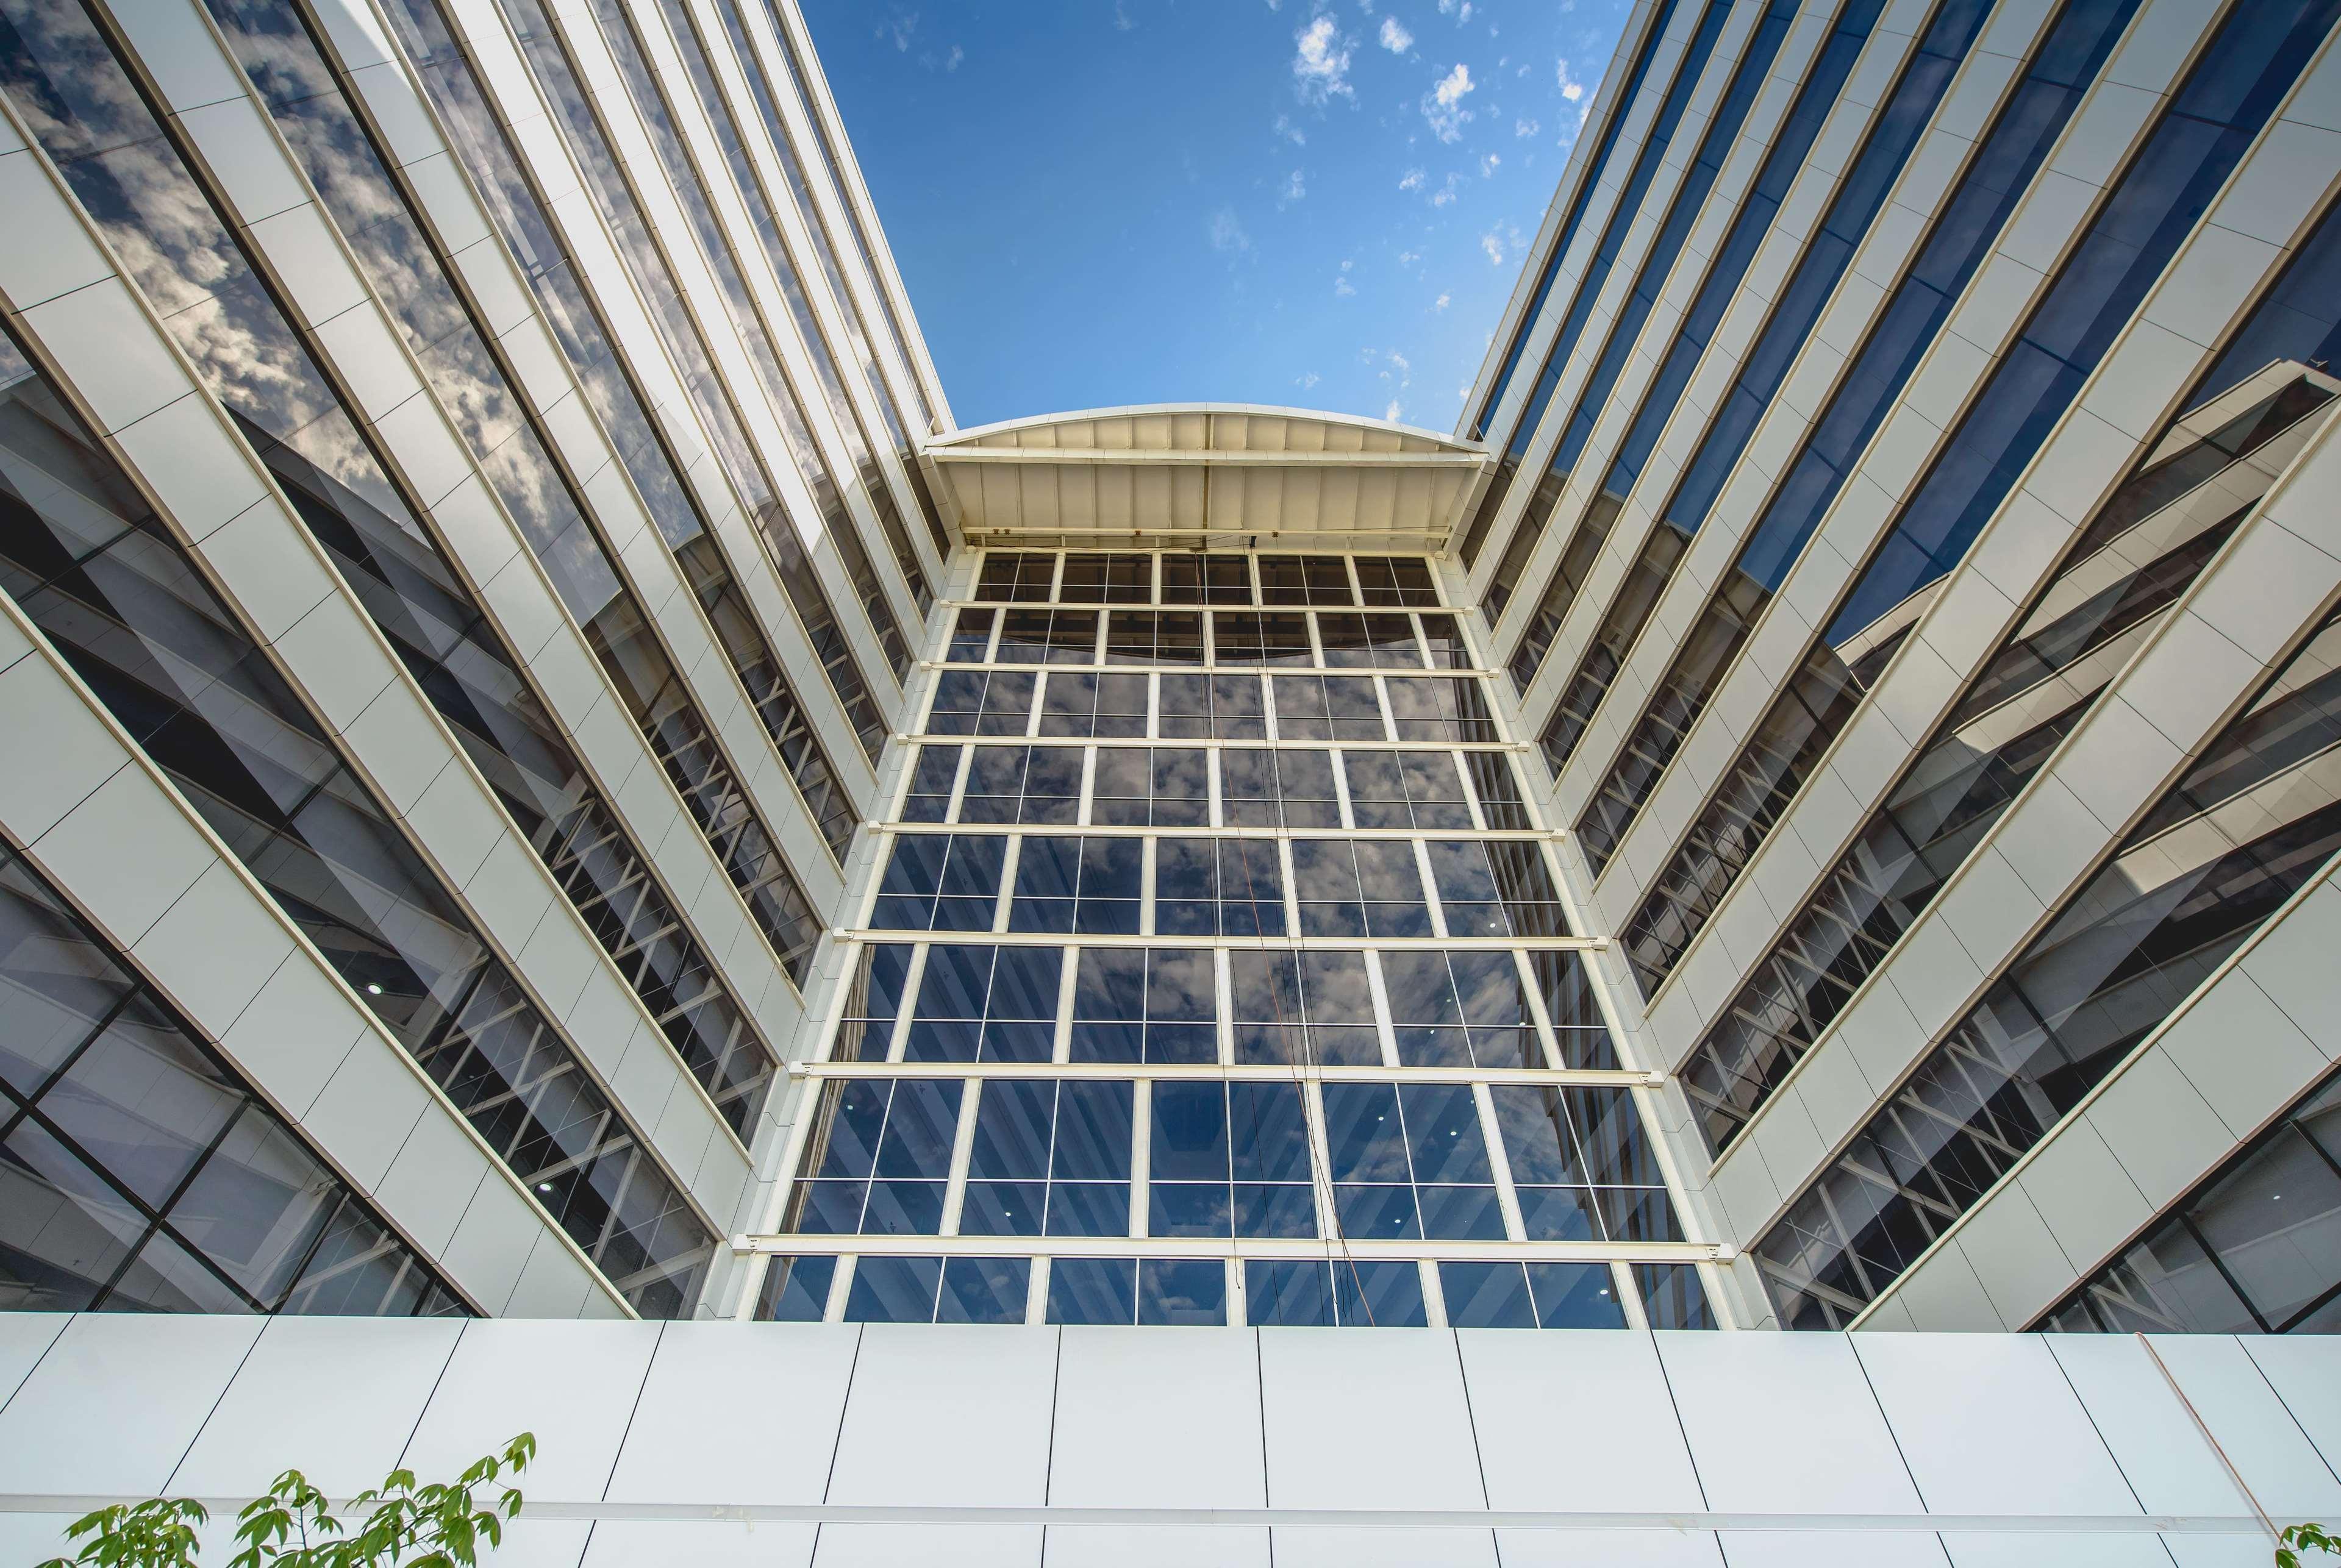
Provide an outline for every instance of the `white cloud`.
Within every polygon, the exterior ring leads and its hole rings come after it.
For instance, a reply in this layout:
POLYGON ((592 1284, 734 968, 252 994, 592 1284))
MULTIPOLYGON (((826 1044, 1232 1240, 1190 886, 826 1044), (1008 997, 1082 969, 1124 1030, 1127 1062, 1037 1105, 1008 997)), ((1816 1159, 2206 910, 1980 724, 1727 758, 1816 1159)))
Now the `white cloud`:
POLYGON ((947 72, 954 72, 965 57, 964 49, 960 45, 955 44, 951 46, 942 68, 947 72))
POLYGON ((1434 312, 1443 312, 1449 307, 1452 295, 1449 293, 1443 292, 1437 297, 1433 306, 1434 312))
POLYGON ((1232 208, 1221 207, 1210 214, 1207 221, 1207 234, 1212 249, 1224 253, 1233 253, 1248 251, 1252 243, 1232 208))
POLYGON ((1340 263, 1340 270, 1345 273, 1351 272, 1354 266, 1354 258, 1346 258, 1340 263))
POLYGON ((1431 130, 1440 142, 1452 143, 1459 140, 1462 125, 1472 118, 1472 112, 1460 106, 1463 99, 1475 89, 1467 64, 1459 62, 1421 101, 1420 110, 1431 130))
POLYGON ((1479 245, 1493 265, 1501 266, 1505 259, 1505 249, 1502 236, 1499 231, 1491 230, 1480 237, 1479 245))
POLYGON ((1396 350, 1388 352, 1387 357, 1390 362, 1400 373, 1401 386, 1408 385, 1410 373, 1410 362, 1396 350))
POLYGON ((1291 171, 1284 186, 1278 198, 1278 204, 1280 208, 1304 199, 1307 194, 1302 170, 1297 168, 1291 171))
POLYGON ((1402 268, 1411 266, 1421 259, 1421 253, 1410 250, 1400 252, 1397 257, 1397 263, 1402 268))
POLYGON ((1471 0, 1463 0, 1458 10, 1458 25, 1468 23, 1471 18, 1474 9, 1471 0))
POLYGON ((1116 0, 1113 16, 1114 24, 1117 29, 1125 32, 1134 29, 1137 25, 1135 21, 1128 13, 1122 0, 1116 0))
POLYGON ((1345 79, 1351 62, 1351 41, 1340 34, 1331 15, 1320 15, 1295 35, 1296 52, 1291 66, 1296 90, 1302 102, 1320 105, 1335 96, 1354 97, 1354 91, 1345 79))
POLYGON ((1522 118, 1516 121, 1515 133, 1516 138, 1528 138, 1538 134, 1541 128, 1539 121, 1530 118, 1522 118))
POLYGON ((1305 391, 1315 387, 1320 380, 1320 374, 1312 370, 1295 379, 1294 384, 1305 391))
POLYGON ((1346 276, 1336 276, 1333 291, 1336 297, 1354 296, 1357 291, 1346 276))
POLYGON ((1297 145, 1306 144, 1306 134, 1292 123, 1288 115, 1280 114, 1273 123, 1272 129, 1275 134, 1297 145))
POLYGON ((1569 60, 1564 56, 1556 59, 1556 80, 1560 96, 1564 101, 1580 105, 1579 121, 1581 124, 1585 114, 1589 113, 1590 102, 1587 97, 1586 84, 1571 75, 1569 60))
POLYGON ((1451 203, 1457 199, 1459 183, 1459 176, 1450 172, 1446 177, 1442 188, 1431 196, 1431 204, 1435 207, 1443 207, 1451 203))
POLYGON ((1412 45, 1414 41, 1412 34, 1400 23, 1395 16, 1384 16, 1379 33, 1379 42, 1383 48, 1394 54, 1404 55, 1412 45))
POLYGON ((919 19, 916 12, 898 13, 880 24, 875 35, 881 38, 891 37, 898 52, 907 52, 919 19))
POLYGON ((1490 177, 1500 164, 1500 154, 1491 152, 1483 156, 1480 164, 1480 177, 1485 178, 1490 177))
POLYGON ((1399 188, 1402 191, 1419 191, 1424 187, 1427 178, 1425 171, 1420 168, 1407 170, 1399 183, 1399 188))
POLYGON ((1401 415, 1401 404, 1397 399, 1392 399, 1388 402, 1382 418, 1390 422, 1399 422, 1401 415))

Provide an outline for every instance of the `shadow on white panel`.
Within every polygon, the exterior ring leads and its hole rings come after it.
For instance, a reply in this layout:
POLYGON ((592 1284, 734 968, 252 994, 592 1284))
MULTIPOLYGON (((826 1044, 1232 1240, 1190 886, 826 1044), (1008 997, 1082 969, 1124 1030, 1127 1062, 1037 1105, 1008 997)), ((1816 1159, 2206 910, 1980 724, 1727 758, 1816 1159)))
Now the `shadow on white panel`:
POLYGON ((2057 1568, 2168 1568, 2170 1560, 2155 1535, 2144 1533, 2102 1534, 2059 1533, 2036 1534, 1999 1532, 1992 1533, 1944 1533, 1941 1538, 1954 1568, 2036 1568, 2051 1563, 2057 1568))
POLYGON ((807 1568, 812 1558, 818 1527, 806 1523, 660 1521, 603 1521, 596 1525, 582 1568, 662 1568, 687 1563, 693 1568, 807 1568))
POLYGON ((1496 1533, 1503 1568, 1722 1568, 1723 1560, 1713 1531, 1548 1529, 1499 1529, 1496 1533))
POLYGON ((1225 1525, 1051 1525, 1048 1529, 1042 1568, 1270 1568, 1270 1531, 1264 1527, 1225 1525))
MULTIPOLYGON (((1722 1551, 1728 1568, 1948 1568, 1948 1561, 1936 1534, 1926 1531, 1856 1532, 1737 1531, 1721 1533, 1722 1551)), ((2048 1568, 2057 1561, 2053 1557, 2039 1561, 2039 1568, 2048 1568)))
POLYGON ((1375 1529, 1358 1527, 1279 1527, 1273 1531, 1274 1568, 1499 1568, 1492 1531, 1483 1528, 1417 1529, 1375 1529))
POLYGON ((902 1524, 827 1523, 822 1526, 813 1568, 1040 1568, 1043 1531, 1040 1525, 902 1524))

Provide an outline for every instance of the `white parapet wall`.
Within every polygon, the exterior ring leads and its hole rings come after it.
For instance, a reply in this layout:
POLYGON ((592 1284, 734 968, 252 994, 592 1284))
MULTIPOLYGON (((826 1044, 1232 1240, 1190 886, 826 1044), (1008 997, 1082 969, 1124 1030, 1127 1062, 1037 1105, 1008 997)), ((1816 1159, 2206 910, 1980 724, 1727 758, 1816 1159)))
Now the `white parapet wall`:
POLYGON ((401 1464, 439 1479, 524 1429, 539 1438, 523 1517, 493 1568, 642 1565, 1095 1564, 1422 1565, 1698 1564, 1705 1568, 2243 1568, 2270 1562, 2272 1522, 2341 1521, 2341 1342, 2333 1339, 1296 1329, 1136 1329, 55 1315, 0 1314, 0 1563, 28 1565, 54 1553, 68 1519, 104 1502, 168 1493, 214 1506, 210 1562, 226 1561, 229 1513, 289 1465, 344 1497, 401 1464))

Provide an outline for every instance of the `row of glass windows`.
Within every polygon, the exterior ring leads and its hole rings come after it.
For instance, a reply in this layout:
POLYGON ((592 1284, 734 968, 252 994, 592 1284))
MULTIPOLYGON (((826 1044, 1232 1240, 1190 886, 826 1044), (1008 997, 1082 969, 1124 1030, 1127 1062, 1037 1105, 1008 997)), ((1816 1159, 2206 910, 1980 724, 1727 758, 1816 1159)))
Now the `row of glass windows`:
POLYGON ((2333 1333, 2341 1330, 2341 1079, 2329 1078, 2258 1136, 2042 1319, 2040 1328, 2064 1332, 2167 1333, 2333 1333))
POLYGON ((872 929, 1141 935, 1422 938, 1568 938, 1571 935, 1539 843, 1503 839, 1296 839, 897 833, 867 922, 872 929))
MULTIPOLYGON (((67 164, 68 180, 88 199, 107 194, 129 170, 181 198, 170 233, 184 247, 174 265, 198 256, 236 268, 239 323, 268 366, 264 373, 234 355, 202 354, 196 362, 306 526, 491 786, 521 831, 737 1134, 754 1121, 778 1067, 778 1057, 757 1033, 521 672, 521 663, 447 558, 403 505, 291 325, 263 293, 181 163, 153 141, 67 164)), ((0 382, 15 382, 0 434, 23 466, 89 471, 110 461, 85 451, 73 424, 6 342, 0 339, 0 382)), ((150 258, 141 281, 177 308, 168 320, 190 351, 200 351, 219 329, 210 308, 180 300, 183 284, 153 244, 127 245, 137 233, 117 204, 99 207, 126 253, 150 258)), ((701 785, 723 800, 722 775, 705 753, 682 744, 665 754, 679 787, 701 785)), ((35 579, 48 571, 35 557, 58 548, 71 556, 94 541, 55 538, 45 549, 28 529, 5 547, 35 579)), ((91 55, 78 70, 84 83, 126 89, 115 67, 91 55)), ((153 129, 124 105, 122 121, 76 120, 83 131, 153 129)), ((802 945, 784 959, 799 974, 810 950, 802 945)), ((35 78, 15 74, 10 90, 24 92, 35 78)), ((287 48, 287 71, 304 56, 287 48)), ((55 58, 69 41, 46 43, 55 58)), ((61 128, 49 144, 67 144, 61 128)))
POLYGON ((1311 1238, 1323 1235, 1376 1240, 1675 1242, 1683 1238, 1629 1090, 1613 1086, 1210 1078, 834 1078, 823 1085, 782 1228, 795 1234, 1311 1238))
POLYGON ((1580 954, 1569 949, 1323 949, 870 943, 858 946, 827 1059, 838 1062, 1078 1062, 1176 1064, 1319 1064, 1370 1067, 1612 1069, 1619 1065, 1580 954))
MULTIPOLYGON (((2318 426, 2330 392, 2296 378, 2120 486, 2075 545, 2073 554, 1991 660, 1684 1065, 1684 1078, 1711 1151, 1719 1153, 1745 1126, 2070 732, 2318 426)), ((1726 883, 1660 887, 1628 928, 1624 946, 1646 987, 1655 990, 1719 902, 1726 883)))
POLYGON ((1462 1328, 1624 1329, 1629 1295, 1640 1302, 1644 1324, 1654 1329, 1711 1329, 1718 1326, 1696 1265, 1375 1260, 941 1256, 780 1255, 771 1256, 755 1313, 762 1320, 805 1322, 1298 1326, 1420 1327, 1430 1325, 1435 1301, 1440 1325, 1462 1328))
MULTIPOLYGON (((783 962, 801 970, 819 929, 809 903, 633 595, 619 577, 574 489, 483 341, 480 329, 297 16, 281 5, 256 1, 221 24, 328 205, 356 224, 348 236, 433 388, 442 394, 490 484, 580 626, 613 688, 783 962)), ((0 56, 0 81, 28 117, 75 195, 135 267, 139 287, 259 450, 282 440, 419 537, 407 501, 363 438, 288 317, 253 266, 195 169, 132 84, 124 64, 85 14, 12 1, 5 9, 23 45, 0 56), (222 352, 221 332, 233 331, 245 352, 222 352)), ((310 514, 312 529, 334 533, 335 519, 310 514)))
POLYGON ((2328 620, 2147 812, 2108 862, 2067 900, 2043 929, 1752 1249, 1786 1324, 1797 1327, 1837 1327, 1891 1285, 2300 888, 2341 849, 2341 791, 2335 789, 2335 759, 2341 754, 2341 619, 2328 620))
MULTIPOLYGON (((1708 0, 1646 133, 1601 233, 1577 281, 1572 301, 1545 352, 1543 366, 1520 410, 1477 511, 1463 535, 1461 554, 1472 563, 1505 501, 1629 233, 1641 220, 1642 205, 1730 13, 1730 0, 1708 0)), ((1738 124, 1785 32, 1785 24, 1762 26, 1742 52, 1730 91, 1708 123, 1701 152, 1713 154, 1696 162, 1672 199, 1668 222, 1639 270, 1638 283, 1668 275, 1691 214, 1703 203, 1714 168, 1737 138, 1738 124)), ((1629 343, 1639 327, 1639 318, 1624 325, 1629 343)), ((1489 606, 1490 621, 1500 613, 1500 605, 1489 606)))
POLYGON ((484 204, 665 543, 673 554, 831 851, 842 859, 859 816, 734 574, 649 408, 648 398, 613 343, 609 327, 528 175, 508 129, 494 116, 468 55, 457 45, 436 0, 386 0, 385 12, 453 148, 481 189, 484 204))
POLYGON ((1476 662, 1455 616, 1447 613, 1363 612, 1119 610, 970 608, 958 610, 947 649, 947 661, 957 663, 1105 666, 1145 665, 1364 668, 1406 670, 1472 668, 1476 662))
POLYGON ((1438 832, 1532 831, 1508 756, 1493 751, 1105 746, 927 745, 915 748, 899 821, 1084 826, 1338 829, 1438 832))
POLYGON ((1469 429, 1474 441, 1484 438, 1519 367, 1524 349, 1568 254, 1589 198, 1604 183, 1608 160, 1623 124, 1631 113, 1648 69, 1669 28, 1678 0, 1661 0, 1646 27, 1621 93, 1616 97, 1590 160, 1586 163, 1568 213, 1542 261, 1536 287, 1515 322, 1505 354, 1469 429))
POLYGON ((1477 678, 1433 676, 1221 675, 1014 671, 953 669, 937 677, 923 733, 1007 737, 1335 740, 1363 744, 1413 741, 1481 744, 1502 740, 1477 678))
POLYGON ((550 1018, 543 1014, 270 660, 147 508, 139 491, 37 376, 9 387, 1 441, 12 503, 0 509, 0 550, 8 595, 333 966, 611 1280, 646 1315, 674 1315, 689 1309, 713 1237, 550 1018))
POLYGON ((1429 563, 1424 558, 1231 553, 1068 553, 989 551, 982 556, 972 597, 977 601, 1011 603, 1437 607, 1441 602, 1429 563))
MULTIPOLYGON (((762 114, 760 122, 742 121, 716 84, 710 52, 696 17, 678 0, 660 0, 660 7, 689 83, 723 155, 722 160, 745 210, 814 370, 814 379, 856 475, 916 607, 922 614, 931 607, 932 592, 862 415, 844 387, 838 356, 823 331, 780 229, 778 213, 784 203, 797 213, 814 243, 822 232, 800 169, 784 194, 769 191, 759 166, 748 154, 746 143, 761 122, 775 154, 793 157, 758 54, 747 44, 736 0, 718 0, 717 7, 728 30, 732 56, 762 114)), ((712 180, 713 170, 702 164, 701 177, 712 180)), ((850 309, 849 298, 836 301, 840 312, 850 309)))
MULTIPOLYGON (((1946 0, 1913 50, 1788 280, 1774 295, 1775 307, 1665 501, 1647 502, 1656 524, 1631 568, 1554 719, 1553 755, 1563 757, 1575 739, 1573 715, 1606 686, 1713 503, 1886 199, 1991 7, 1990 0, 1946 0)), ((1582 515, 1577 531, 1514 649, 1509 666, 1524 691, 1549 650, 1599 547, 1617 521, 1686 384, 1689 364, 1705 346, 1770 220, 1882 9, 1873 3, 1848 6, 1758 183, 1773 198, 1743 208, 1736 251, 1714 270, 1688 324, 1582 515)), ((1554 507, 1591 426, 1581 406, 1544 482, 1554 507)), ((1498 571, 1498 579, 1518 581, 1539 530, 1525 519, 1498 571)), ((1987 227, 1974 255, 1987 253, 1996 229, 1987 227)), ((1993 190, 2006 169, 1986 164, 1993 190)), ((1906 344, 1898 328, 1884 340, 1899 350, 1906 344)), ((2023 188, 2020 180, 2003 194, 2010 205, 2023 188)), ((1912 345, 1903 364, 1915 366, 1921 349, 1912 345)))
MULTIPOLYGON (((745 355, 788 458, 813 501, 820 529, 861 605, 873 638, 898 680, 908 675, 911 648, 846 502, 846 490, 814 436, 801 392, 788 376, 776 343, 784 332, 761 311, 736 253, 717 218, 708 191, 721 175, 711 170, 703 179, 682 135, 675 112, 650 64, 646 20, 617 0, 590 0, 582 15, 555 18, 553 28, 596 26, 654 155, 655 164, 633 165, 638 177, 653 170, 662 174, 711 273, 732 340, 745 355)), ((784 517, 766 521, 767 537, 790 525, 784 517)), ((669 235, 671 245, 687 236, 669 235)))
MULTIPOLYGON (((1765 158, 1644 392, 1598 491, 1577 521, 1524 637, 1550 636, 1546 627, 1565 611, 1600 556, 1609 531, 1673 414, 1789 192, 1818 133, 1830 115, 1884 9, 1882 0, 1848 0, 1802 76, 1796 98, 1771 142, 1765 158)), ((1539 540, 1565 496, 1568 477, 1560 466, 1579 461, 1582 442, 1576 435, 1589 405, 1581 403, 1487 585, 1487 602, 1499 612, 1518 589, 1539 540)))
POLYGON ((469 1310, 415 1253, 275 1115, 199 1034, 7 844, 0 841, 0 1310, 447 1315, 469 1310))
POLYGON ((573 64, 568 45, 536 0, 503 0, 499 8, 517 40, 597 209, 634 283, 650 303, 649 319, 674 363, 714 452, 769 553, 769 560, 867 756, 879 758, 889 728, 878 697, 861 667, 764 457, 751 441, 735 399, 742 393, 719 374, 707 337, 684 296, 623 170, 623 165, 573 64))
MULTIPOLYGON (((1679 862, 1708 856, 1705 844, 1731 840, 1753 850, 1850 717, 1927 601, 1920 596, 1956 566, 2062 417, 2138 304, 2311 58, 2341 9, 2335 0, 2276 0, 2230 10, 2118 178, 2107 189, 2091 223, 1929 468, 1714 791, 1698 829, 1660 880, 1698 879, 1706 868, 1679 862)), ((1578 839, 1597 876, 1606 865, 1730 667, 1802 540, 1776 540, 1759 524, 1577 823, 1578 839)), ((1784 493, 1775 509, 1785 519, 1808 514, 1798 496, 1784 493)))

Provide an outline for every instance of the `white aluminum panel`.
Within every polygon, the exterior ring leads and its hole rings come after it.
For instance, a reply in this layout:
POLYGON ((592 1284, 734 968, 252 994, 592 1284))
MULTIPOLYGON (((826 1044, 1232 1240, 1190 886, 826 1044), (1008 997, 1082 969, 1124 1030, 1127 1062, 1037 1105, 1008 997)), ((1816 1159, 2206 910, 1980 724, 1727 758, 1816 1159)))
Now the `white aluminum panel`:
POLYGON ((154 1495, 164 1486, 267 1321, 254 1317, 80 1315, 68 1325, 0 1414, 0 1472, 9 1491, 35 1494, 154 1495))
POLYGON ((1275 1507, 1478 1509, 1487 1503, 1456 1341, 1448 1332, 1402 1329, 1284 1328, 1260 1332, 1270 1503, 1275 1507))
POLYGON ((2288 1412, 2329 1464, 2341 1467, 2341 1341, 2326 1335, 2299 1334, 2291 1335, 2249 1336, 2239 1342, 2286 1405, 2288 1412))
POLYGON ((2264 1509, 2275 1517, 2326 1519, 2341 1511, 2341 1483, 2290 1414, 2285 1404, 2236 1338, 2228 1335, 2155 1335, 2151 1344, 2190 1404, 2264 1509))
POLYGON ((2052 1562, 2058 1568, 2169 1568, 2170 1560, 2155 1535, 2144 1534, 2096 1534, 2067 1533, 1945 1533, 1940 1538, 1954 1568, 2037 1568, 2052 1562))
POLYGON ((1851 1342, 1927 1507, 1934 1513, 2026 1514, 2068 1512, 2117 1514, 2137 1512, 2137 1503, 2039 1335, 1864 1334, 1851 1342))
POLYGON ((0 1315, 0 1408, 4 1408, 72 1319, 65 1313, 26 1312, 0 1315))
POLYGON ((1467 1329, 1458 1333, 1489 1506, 1499 1510, 1697 1511, 1704 1503, 1650 1336, 1626 1332, 1535 1333, 1467 1329), (1599 1420, 1557 1419, 1558 1412, 1600 1412, 1599 1420))
POLYGON ((602 1499, 662 1325, 515 1319, 471 1323, 464 1333, 404 1454, 404 1464, 421 1475, 456 1472, 524 1430, 536 1434, 540 1454, 527 1472, 523 1490, 533 1501, 587 1502, 602 1499))
POLYGON ((2093 1424, 2120 1466, 2125 1479, 2144 1509, 2154 1513, 2228 1514, 2248 1511, 2246 1503, 2139 1343, 2128 1335, 2052 1335, 2041 1338, 2090 1414, 2093 1424))
POLYGON ((601 1520, 595 1523, 582 1568, 668 1568, 684 1562, 695 1568, 809 1568, 819 1526, 766 1522, 756 1523, 601 1520))
POLYGON ((1214 1328, 1067 1327, 1061 1333, 1048 1497, 1052 1505, 1077 1507, 1258 1508, 1267 1502, 1260 1409, 1260 1382, 1256 1335, 1214 1328))
POLYGON ((1678 1332, 1654 1335, 1709 1508, 1726 1512, 1918 1513, 1922 1505, 1850 1344, 1838 1336, 1678 1332))
POLYGON ((672 1323, 662 1335, 607 1492, 613 1501, 661 1503, 709 1503, 802 1504, 820 1503, 845 1404, 860 1330, 850 1325, 720 1323, 672 1323))
POLYGON ((822 1529, 813 1568, 931 1568, 947 1563, 951 1568, 1041 1568, 1043 1529, 1038 1525, 825 1523, 822 1529))
POLYGON ((1320 1528, 1279 1526, 1273 1532, 1275 1568, 1498 1568, 1493 1533, 1485 1528, 1403 1529, 1320 1528))
MULTIPOLYGON (((342 1497, 377 1484, 395 1465, 466 1324, 458 1318, 423 1321, 285 1315, 271 1319, 167 1484, 174 1494, 204 1496, 257 1495, 284 1469, 296 1467, 330 1495, 342 1497)), ((424 1482, 453 1478, 424 1474, 424 1482)))
POLYGON ((1270 1568, 1270 1531, 1264 1527, 1225 1525, 1053 1525, 1047 1527, 1043 1568, 1270 1568))
POLYGON ((832 1503, 909 1506, 1037 1506, 1045 1500, 1057 1342, 1056 1330, 971 1325, 870 1325, 864 1330, 826 1499, 832 1503))
POLYGON ((1503 1568, 1725 1568, 1715 1533, 1705 1531, 1648 1530, 1497 1530, 1496 1535, 1503 1568))
POLYGON ((1729 1568, 1947 1568, 1948 1561, 1938 1535, 1923 1531, 1888 1533, 1866 1532, 1725 1531, 1719 1536, 1729 1568))
MULTIPOLYGON (((41 746, 16 748, 6 768, 0 769, 0 820, 20 844, 39 839, 125 764, 125 752, 96 715, 67 688, 46 660, 19 656, 0 671, 0 710, 11 715, 11 722, 42 737, 41 746)), ((12 619, 4 621, 11 646, 25 639, 19 623, 12 619)))

